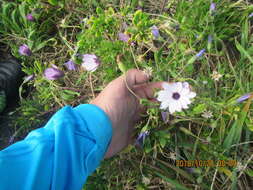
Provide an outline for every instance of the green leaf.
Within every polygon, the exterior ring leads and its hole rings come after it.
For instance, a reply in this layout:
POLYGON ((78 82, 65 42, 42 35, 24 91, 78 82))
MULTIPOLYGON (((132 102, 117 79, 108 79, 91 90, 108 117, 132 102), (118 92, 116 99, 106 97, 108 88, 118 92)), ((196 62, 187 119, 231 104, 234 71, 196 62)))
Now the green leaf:
POLYGON ((242 111, 240 112, 239 119, 235 121, 230 130, 227 136, 224 141, 223 146, 224 148, 228 149, 231 145, 239 143, 241 137, 242 129, 244 123, 249 109, 251 103, 252 97, 248 99, 247 103, 244 107, 242 111))
POLYGON ((178 181, 170 179, 165 176, 164 176, 161 174, 155 171, 154 173, 160 177, 164 180, 168 182, 174 186, 176 188, 174 189, 181 190, 191 190, 187 188, 179 183, 178 182, 178 181))
POLYGON ((195 108, 194 106, 193 113, 195 114, 199 114, 203 112, 206 108, 207 107, 206 104, 198 104, 195 108))

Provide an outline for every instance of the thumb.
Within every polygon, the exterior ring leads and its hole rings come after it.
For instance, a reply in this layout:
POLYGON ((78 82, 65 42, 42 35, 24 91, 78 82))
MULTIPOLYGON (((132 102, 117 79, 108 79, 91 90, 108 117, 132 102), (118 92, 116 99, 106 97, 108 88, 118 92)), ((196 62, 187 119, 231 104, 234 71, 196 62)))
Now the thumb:
POLYGON ((128 86, 129 86, 132 90, 135 85, 139 85, 145 83, 149 80, 149 76, 142 71, 137 69, 131 69, 129 70, 128 70, 125 76, 126 81, 128 86))

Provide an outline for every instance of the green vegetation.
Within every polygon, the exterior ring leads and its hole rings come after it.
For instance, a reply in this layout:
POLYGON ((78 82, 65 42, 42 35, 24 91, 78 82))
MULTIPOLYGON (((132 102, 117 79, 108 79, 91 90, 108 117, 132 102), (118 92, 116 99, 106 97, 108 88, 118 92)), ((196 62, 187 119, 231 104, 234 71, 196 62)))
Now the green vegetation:
POLYGON ((130 146, 123 152, 112 159, 104 161, 101 166, 89 179, 84 189, 122 189, 126 190, 161 189, 213 189, 246 189, 252 187, 253 169, 253 151, 252 147, 253 131, 253 116, 252 97, 238 104, 235 100, 245 94, 253 91, 253 14, 253 5, 246 0, 234 1, 225 0, 215 1, 216 7, 210 8, 212 2, 205 0, 143 0, 122 1, 114 0, 58 0, 17 0, 11 2, 4 0, 0 2, 0 43, 5 45, 13 55, 22 60, 23 70, 27 75, 35 75, 34 79, 24 83, 20 89, 21 105, 17 111, 20 116, 14 121, 15 126, 23 126, 16 131, 15 136, 22 136, 42 122, 48 113, 52 113, 65 105, 77 105, 81 103, 88 103, 110 81, 121 75, 123 69, 136 68, 152 72, 152 81, 188 81, 198 95, 188 110, 171 115, 167 114, 167 122, 163 121, 158 104, 149 109, 145 119, 136 129, 136 135, 141 131, 150 131, 150 135, 146 139, 143 149, 130 146), (95 72, 88 72, 81 67, 82 61, 81 54, 94 54, 99 57, 101 64, 95 72), (178 167, 176 160, 210 160, 219 166, 193 167, 178 167), (64 72, 65 76, 56 80, 48 80, 42 75, 45 69, 53 64, 64 72), (19 46, 27 44, 32 52, 32 56, 23 56, 18 53, 19 46), (78 65, 77 71, 69 71, 63 64, 71 59, 78 65), (152 28, 154 24, 159 30, 159 36, 152 35, 152 28), (119 40, 119 33, 123 33, 130 38, 125 41, 119 40), (207 51, 201 56, 195 56, 203 49, 207 51), (32 14, 33 20, 27 20, 27 14, 32 14), (238 161, 235 166, 233 160, 238 161))

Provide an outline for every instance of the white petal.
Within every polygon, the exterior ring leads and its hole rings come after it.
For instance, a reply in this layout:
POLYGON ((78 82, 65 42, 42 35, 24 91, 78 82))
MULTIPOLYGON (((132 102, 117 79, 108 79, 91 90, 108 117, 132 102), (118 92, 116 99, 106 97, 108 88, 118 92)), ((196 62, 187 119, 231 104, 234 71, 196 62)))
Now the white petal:
POLYGON ((183 96, 184 96, 190 93, 190 89, 188 88, 182 88, 181 93, 183 96))
POLYGON ((196 93, 194 92, 190 92, 187 96, 190 98, 194 98, 196 95, 196 93))
POLYGON ((182 86, 183 84, 183 88, 189 88, 189 83, 187 82, 183 82, 182 86))
POLYGON ((184 103, 184 104, 189 105, 187 104, 191 104, 191 102, 188 97, 182 97, 181 100, 182 101, 183 99, 184 103))
POLYGON ((170 89, 171 91, 176 92, 180 92, 182 89, 182 83, 180 82, 175 82, 177 83, 172 83, 170 89))
POLYGON ((188 109, 187 102, 184 98, 182 98, 180 99, 181 107, 184 109, 188 109))
POLYGON ((178 101, 175 105, 175 110, 179 112, 183 111, 182 110, 182 108, 180 102, 178 101))
POLYGON ((170 85, 168 83, 164 82, 163 84, 162 82, 162 87, 166 90, 170 90, 170 85))
POLYGON ((172 115, 175 111, 175 110, 174 106, 170 104, 169 109, 169 111, 172 115))
POLYGON ((169 111, 171 114, 175 112, 177 108, 177 103, 178 105, 177 101, 173 100, 171 100, 169 106, 169 111))
POLYGON ((158 92, 158 95, 157 100, 160 101, 164 101, 168 99, 169 95, 169 93, 167 91, 163 90, 162 90, 158 92))
POLYGON ((166 109, 169 107, 170 102, 169 101, 165 101, 161 103, 160 108, 161 109, 165 110, 166 109))

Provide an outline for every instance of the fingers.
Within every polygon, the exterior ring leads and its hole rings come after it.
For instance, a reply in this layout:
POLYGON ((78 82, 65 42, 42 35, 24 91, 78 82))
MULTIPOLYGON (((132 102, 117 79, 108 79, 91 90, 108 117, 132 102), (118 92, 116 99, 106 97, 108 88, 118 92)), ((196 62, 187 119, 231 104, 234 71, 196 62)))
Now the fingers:
POLYGON ((154 82, 152 83, 148 83, 139 85, 135 87, 135 92, 140 98, 144 98, 147 99, 152 100, 154 99, 154 95, 156 90, 159 89, 159 90, 162 89, 162 83, 164 82, 154 82))
POLYGON ((149 79, 148 75, 143 72, 143 71, 135 69, 130 69, 126 74, 126 81, 128 85, 131 89, 136 85, 139 85, 147 82, 149 79))

